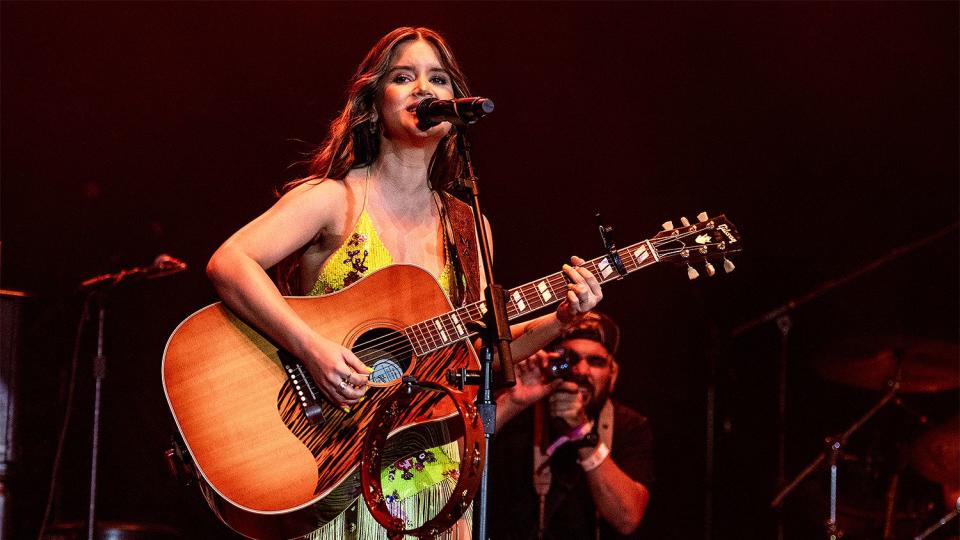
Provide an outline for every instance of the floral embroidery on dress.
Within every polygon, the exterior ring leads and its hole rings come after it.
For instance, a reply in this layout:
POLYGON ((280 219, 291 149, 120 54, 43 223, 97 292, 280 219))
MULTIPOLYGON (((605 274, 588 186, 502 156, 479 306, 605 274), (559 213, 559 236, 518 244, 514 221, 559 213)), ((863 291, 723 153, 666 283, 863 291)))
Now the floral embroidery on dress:
POLYGON ((427 450, 405 459, 399 460, 388 468, 388 477, 389 481, 395 481, 397 471, 401 471, 400 478, 403 480, 413 480, 415 472, 424 471, 425 464, 436 462, 436 457, 432 451, 427 450))
POLYGON ((352 268, 344 278, 343 285, 347 286, 359 280, 368 269, 366 262, 369 252, 365 245, 369 237, 365 234, 354 232, 348 241, 346 246, 351 246, 356 249, 346 249, 347 258, 341 262, 348 265, 352 268), (362 257, 359 255, 362 251, 362 257))

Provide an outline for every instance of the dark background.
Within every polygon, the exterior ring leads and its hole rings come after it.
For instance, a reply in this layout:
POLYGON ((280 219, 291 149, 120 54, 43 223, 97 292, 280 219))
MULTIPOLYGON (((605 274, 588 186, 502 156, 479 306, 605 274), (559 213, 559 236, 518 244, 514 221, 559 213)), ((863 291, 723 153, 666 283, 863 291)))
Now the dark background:
MULTIPOLYGON (((220 241, 271 204, 274 188, 304 172, 296 163, 319 142, 342 103, 346 82, 365 52, 386 31, 409 24, 433 27, 448 36, 477 94, 495 99, 497 111, 473 130, 474 152, 485 211, 493 225, 500 282, 511 287, 556 270, 569 254, 600 255, 593 213, 601 210, 622 246, 652 236, 664 220, 722 211, 739 226, 746 247, 733 274, 689 283, 682 268, 658 266, 606 287, 602 308, 620 321, 625 333, 618 396, 652 418, 657 440, 657 482, 642 533, 648 538, 703 538, 705 525, 705 408, 711 361, 716 361, 719 388, 714 523, 715 538, 772 538, 775 515, 766 508, 776 489, 777 332, 772 322, 734 339, 730 330, 811 289, 958 220, 958 3, 622 3, 436 4, 24 3, 2 3, 2 287, 29 291, 21 352, 23 398, 13 491, 15 538, 36 537, 59 423, 63 415, 74 330, 81 308, 75 285, 92 275, 149 263, 163 251, 189 262, 190 272, 119 292, 110 305, 106 330, 108 359, 99 508, 104 519, 159 522, 177 526, 191 538, 232 537, 206 509, 194 488, 181 488, 165 474, 161 455, 172 426, 159 379, 163 343, 180 320, 216 298, 201 269, 220 241)), ((958 239, 955 231, 795 310, 789 347, 787 476, 816 456, 822 436, 841 429, 870 405, 879 394, 823 382, 810 369, 847 337, 899 334, 958 341, 958 239)), ((916 436, 922 428, 896 410, 884 412, 855 442, 858 457, 840 499, 875 527, 884 481, 882 467, 865 465, 916 436)), ((77 396, 53 517, 64 522, 85 517, 90 415, 91 329, 80 353, 77 396)), ((803 538, 826 517, 820 475, 788 500, 790 532, 803 538)), ((956 392, 907 397, 912 407, 940 420, 958 412, 956 392)), ((936 489, 918 478, 904 505, 937 501, 936 489)), ((935 505, 902 526, 912 531, 940 516, 935 505)))

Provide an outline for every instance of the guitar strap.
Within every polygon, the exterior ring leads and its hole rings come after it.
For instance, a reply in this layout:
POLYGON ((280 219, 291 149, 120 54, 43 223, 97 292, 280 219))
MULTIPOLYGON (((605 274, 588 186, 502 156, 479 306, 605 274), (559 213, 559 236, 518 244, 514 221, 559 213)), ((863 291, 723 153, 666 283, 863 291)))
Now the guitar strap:
POLYGON ((450 250, 457 276, 456 282, 454 304, 460 306, 480 300, 480 273, 478 246, 473 209, 465 203, 446 192, 442 192, 444 226, 448 240, 452 242, 454 249, 450 250))

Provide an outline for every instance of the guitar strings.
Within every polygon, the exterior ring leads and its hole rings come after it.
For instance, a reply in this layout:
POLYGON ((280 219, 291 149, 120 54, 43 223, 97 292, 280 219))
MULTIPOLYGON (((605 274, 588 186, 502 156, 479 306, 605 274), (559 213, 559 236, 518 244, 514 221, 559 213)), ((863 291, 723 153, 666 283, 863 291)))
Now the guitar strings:
MULTIPOLYGON (((447 345, 466 340, 476 335, 476 331, 452 340, 444 340, 440 330, 426 321, 421 321, 402 330, 393 332, 389 335, 368 342, 354 352, 357 357, 365 363, 380 355, 381 352, 388 352, 396 356, 405 356, 413 354, 415 349, 411 340, 406 334, 411 333, 415 340, 424 342, 421 347, 427 353, 447 345), (412 329, 419 329, 422 338, 418 338, 412 329), (435 343, 428 343, 427 339, 435 343)), ((471 309, 475 310, 477 314, 482 316, 482 311, 479 307, 480 301, 457 309, 451 312, 463 320, 462 312, 466 312, 472 321, 471 309)), ((555 274, 545 278, 552 292, 558 286, 566 285, 566 280, 562 274, 555 274)), ((624 265, 628 272, 632 272, 642 266, 628 259, 624 265)), ((447 332, 452 333, 453 328, 447 328, 445 324, 449 314, 444 314, 432 320, 441 319, 441 324, 447 332)), ((519 310, 511 304, 508 308, 508 316, 519 314, 519 310)), ((533 309, 538 309, 554 302, 546 301, 533 309)), ((591 266, 595 267, 597 262, 591 261, 583 265, 586 267, 591 266)), ((518 287, 514 290, 523 294, 522 289, 528 285, 518 287)), ((596 273, 596 268, 587 268, 592 272, 596 273)), ((676 249, 671 251, 681 252, 683 249, 676 249)), ((601 277, 601 283, 607 280, 601 277)))
MULTIPOLYGON (((470 311, 476 311, 478 316, 482 316, 483 312, 479 307, 482 302, 475 302, 434 318, 435 324, 431 324, 427 321, 422 321, 366 343, 354 352, 361 361, 367 362, 385 349, 392 353, 405 355, 413 353, 417 344, 426 353, 474 336, 477 332, 471 332, 453 339, 444 338, 443 334, 458 335, 450 320, 450 314, 457 315, 463 325, 463 313, 467 315, 468 320, 476 319, 470 311), (435 327, 438 321, 443 330, 435 327)), ((626 254, 624 266, 629 273, 643 267, 629 251, 643 244, 642 242, 617 251, 622 258, 626 254)), ((553 303, 549 300, 538 299, 539 307, 529 301, 524 289, 533 284, 532 282, 513 289, 514 294, 519 293, 533 310, 542 308, 553 303)), ((557 294, 555 289, 567 282, 563 273, 556 273, 544 279, 553 294, 557 294)), ((665 238, 650 240, 651 245, 658 246, 678 241, 697 233, 696 230, 665 238)), ((673 256, 688 248, 684 246, 670 249, 657 250, 661 258, 673 256)), ((583 266, 596 275, 598 261, 603 257, 586 262, 583 266)), ((513 317, 522 311, 511 303, 508 307, 508 317, 513 317)), ((601 277, 600 283, 609 280, 601 277)))
MULTIPOLYGON (((402 330, 366 343, 354 353, 359 357, 365 356, 364 360, 370 360, 369 351, 375 354, 380 350, 392 347, 398 344, 408 344, 411 340, 410 335, 427 353, 449 344, 469 338, 477 334, 473 332, 452 340, 444 339, 441 331, 426 321, 421 321, 402 330), (420 336, 416 336, 418 329, 420 336)), ((471 310, 476 311, 478 316, 482 316, 483 312, 478 306, 483 302, 475 302, 433 319, 441 324, 443 331, 453 335, 457 335, 449 320, 450 314, 455 314, 462 321, 464 311, 469 320, 475 320, 471 310)), ((629 273, 642 266, 629 251, 642 242, 618 251, 621 256, 626 255, 624 265, 629 273)), ((541 280, 549 284, 550 291, 556 296, 556 289, 567 282, 563 273, 556 273, 541 280)), ((531 282, 513 289, 515 293, 519 292, 523 296, 523 300, 533 307, 530 311, 550 305, 553 301, 538 299, 539 307, 530 302, 524 290, 535 282, 531 282)), ((586 262, 583 266, 596 274, 597 259, 586 262)), ((518 315, 521 311, 513 304, 509 304, 508 309, 508 317, 518 315)), ((685 234, 655 242, 659 244, 673 242, 685 234)), ((402 351, 405 355, 412 352, 409 346, 394 352, 402 351)), ((666 253, 683 251, 681 247, 673 250, 665 250, 666 253)), ((601 283, 608 280, 601 277, 601 283)))
MULTIPOLYGON (((363 362, 377 356, 382 349, 389 349, 399 344, 403 345, 411 343, 406 334, 412 334, 415 340, 424 342, 421 347, 427 352, 437 349, 449 344, 468 339, 477 333, 472 332, 452 340, 448 337, 445 341, 441 331, 426 321, 421 321, 402 330, 366 343, 354 352, 363 362), (423 338, 415 336, 417 328, 423 338)), ((457 309, 451 312, 463 320, 461 312, 465 312, 470 320, 474 319, 471 309, 476 312, 478 316, 482 316, 483 312, 479 307, 479 301, 457 309)), ((558 273, 541 280, 548 283, 552 294, 557 295, 556 289, 566 284, 566 280, 563 274, 558 273)), ((455 335, 456 329, 449 327, 449 313, 430 320, 439 320, 446 333, 455 335)), ((533 306, 522 290, 534 282, 518 287, 513 291, 520 293, 528 304, 533 306)), ((532 307, 531 311, 550 305, 552 301, 544 300, 538 295, 540 306, 532 307)), ((389 352, 407 354, 412 353, 412 348, 407 346, 399 349, 394 349, 389 352)), ((508 316, 518 315, 521 311, 512 304, 508 306, 508 316)), ((596 266, 596 261, 589 261, 584 267, 596 266)), ((595 272, 596 268, 588 268, 591 272, 595 272)))
MULTIPOLYGON (((404 345, 411 341, 406 334, 412 335, 414 340, 419 341, 424 352, 435 350, 449 344, 468 339, 477 333, 471 332, 452 340, 448 338, 444 340, 440 330, 425 320, 403 329, 366 343, 354 352, 361 361, 369 360, 383 349, 389 349, 399 344, 404 345), (417 336, 417 329, 422 337, 417 336)), ((468 321, 482 316, 483 312, 478 306, 483 302, 476 302, 452 311, 463 323, 465 313, 468 321)), ((440 320, 441 325, 448 334, 459 335, 456 329, 448 326, 449 322, 449 313, 430 320, 440 320)), ((552 290, 565 283, 565 279, 560 274, 545 278, 552 290)), ((404 347, 400 349, 394 349, 389 352, 408 354, 412 351, 411 347, 404 347)), ((508 316, 519 314, 517 309, 512 305, 508 307, 508 316)), ((544 302, 540 307, 548 306, 550 302, 544 302)))
MULTIPOLYGON (((414 339, 421 341, 428 341, 415 335, 418 328, 420 334, 441 347, 452 341, 448 338, 445 342, 436 326, 426 321, 421 321, 393 334, 365 343, 363 348, 357 350, 362 353, 372 348, 382 348, 387 347, 399 341, 408 341, 402 334, 407 333, 413 334, 414 339)), ((434 321, 439 320, 445 332, 456 335, 460 333, 454 328, 449 326, 449 314, 456 314, 460 320, 464 320, 463 312, 467 315, 466 320, 473 320, 484 313, 478 306, 483 302, 476 302, 429 320, 434 321), (473 315, 471 311, 475 311, 477 316, 473 315)), ((551 291, 555 294, 558 286, 564 284, 566 280, 559 274, 549 276, 543 280, 549 283, 551 291)), ((511 304, 508 308, 508 316, 513 316, 519 314, 519 310, 511 304)), ((472 332, 466 335, 458 337, 453 342, 465 339, 477 334, 472 332)), ((432 343, 427 342, 422 348, 432 350, 440 347, 434 347, 432 343)), ((537 309, 550 305, 551 301, 542 301, 541 305, 533 309, 537 309)), ((514 289, 529 301, 521 290, 525 285, 514 289)))
MULTIPOLYGON (((392 347, 398 344, 410 343, 410 338, 404 334, 412 334, 414 340, 420 342, 421 348, 427 352, 464 339, 468 339, 477 334, 472 332, 453 340, 443 338, 441 331, 426 321, 421 321, 408 327, 403 330, 367 343, 355 352, 358 358, 362 355, 366 356, 365 360, 369 360, 370 356, 364 353, 392 347), (418 329, 421 337, 416 335, 418 329)), ((463 316, 461 312, 465 312, 471 320, 475 317, 469 312, 474 309, 478 315, 483 315, 479 307, 480 301, 457 309, 451 312, 463 320, 463 316)), ((566 282, 564 275, 559 273, 547 277, 544 281, 548 282, 552 292, 556 294, 555 289, 566 282)), ((630 272, 640 268, 641 264, 634 262, 635 257, 627 251, 628 256, 624 266, 630 272)), ((439 321, 445 332, 453 334, 455 329, 447 326, 449 314, 445 314, 431 320, 439 321)), ((675 248, 662 251, 661 256, 672 256, 686 248, 675 248)), ((519 314, 519 310, 512 303, 508 308, 508 316, 519 314)), ((658 241, 657 244, 674 242, 687 234, 658 241)), ((516 288, 514 292, 520 292, 524 297, 523 289, 534 282, 516 288)), ((405 354, 412 352, 410 346, 393 352, 401 351, 405 354)), ((541 301, 541 305, 533 309, 539 309, 553 302, 547 301, 541 301)), ((596 260, 584 264, 585 267, 596 267, 596 260)), ((595 272, 597 268, 588 268, 591 272, 595 272)), ((629 249, 621 250, 621 255, 629 249)), ((607 281, 601 277, 602 282, 607 281)))

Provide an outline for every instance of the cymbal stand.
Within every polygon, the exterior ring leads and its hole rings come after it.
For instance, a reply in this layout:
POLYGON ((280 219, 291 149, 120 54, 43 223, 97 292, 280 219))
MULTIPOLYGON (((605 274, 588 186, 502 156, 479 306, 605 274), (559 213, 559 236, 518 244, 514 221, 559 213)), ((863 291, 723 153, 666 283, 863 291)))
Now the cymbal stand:
MULTIPOLYGON (((777 477, 778 485, 782 485, 785 450, 786 360, 786 346, 792 324, 790 317, 797 309, 837 288, 841 287, 901 257, 909 254, 951 233, 960 229, 960 221, 956 221, 926 236, 908 244, 900 246, 856 269, 844 275, 827 281, 800 296, 791 299, 751 320, 744 322, 730 331, 730 338, 737 338, 764 324, 775 321, 780 333, 780 351, 778 376, 779 382, 778 407, 778 416, 780 423, 778 434, 778 466, 777 477)), ((782 502, 782 498, 826 458, 822 453, 809 471, 803 471, 799 477, 781 490, 771 506, 777 508, 782 502)), ((782 517, 778 516, 778 540, 783 540, 782 517)))
MULTIPOLYGON (((777 448, 778 452, 776 484, 778 488, 783 486, 786 480, 786 414, 787 392, 787 375, 789 359, 789 338, 793 322, 788 312, 777 318, 776 322, 780 337, 780 348, 778 358, 778 425, 777 429, 778 441, 777 448)), ((777 540, 784 540, 784 527, 783 512, 778 512, 777 517, 777 540)))
POLYGON ((841 434, 827 437, 825 441, 827 449, 821 453, 788 484, 777 494, 771 503, 771 508, 777 508, 781 506, 786 496, 815 471, 826 461, 829 463, 830 485, 829 515, 825 525, 828 540, 836 540, 843 536, 837 522, 837 496, 838 474, 838 461, 849 438, 894 398, 899 390, 900 382, 900 368, 898 368, 895 378, 888 383, 890 388, 878 402, 841 434))
POLYGON ((919 535, 915 536, 912 540, 923 540, 927 538, 946 524, 956 518, 960 512, 960 496, 956 501, 954 509, 935 523, 926 529, 919 535))
POLYGON ((95 534, 98 475, 98 460, 100 441, 102 398, 103 382, 106 377, 107 363, 104 353, 104 326, 106 309, 102 300, 99 302, 98 317, 97 348, 93 369, 95 388, 91 450, 91 458, 89 486, 89 501, 87 523, 87 540, 93 540, 95 534))

